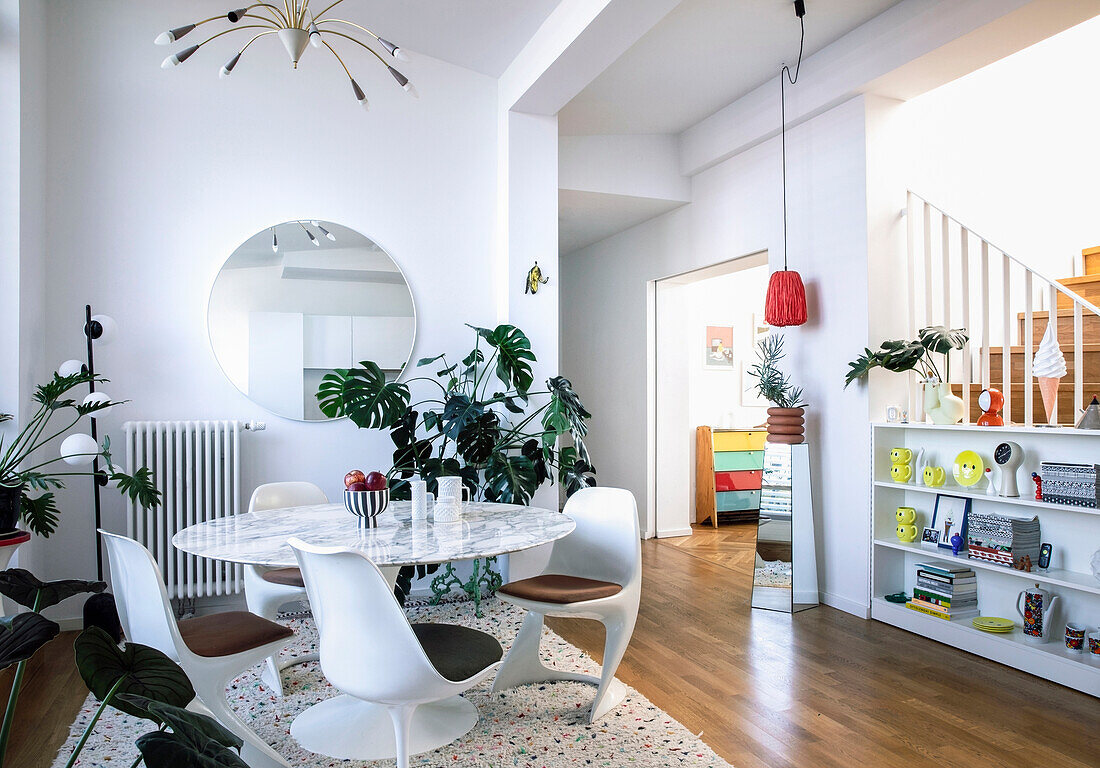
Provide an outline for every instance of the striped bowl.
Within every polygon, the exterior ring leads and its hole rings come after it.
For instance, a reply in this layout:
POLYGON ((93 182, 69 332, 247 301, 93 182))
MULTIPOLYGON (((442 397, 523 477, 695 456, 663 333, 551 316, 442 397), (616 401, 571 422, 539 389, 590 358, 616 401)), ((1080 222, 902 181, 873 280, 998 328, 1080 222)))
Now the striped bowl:
POLYGON ((390 495, 389 488, 378 491, 344 491, 344 506, 352 514, 359 517, 359 525, 372 528, 377 527, 377 518, 388 506, 390 495))

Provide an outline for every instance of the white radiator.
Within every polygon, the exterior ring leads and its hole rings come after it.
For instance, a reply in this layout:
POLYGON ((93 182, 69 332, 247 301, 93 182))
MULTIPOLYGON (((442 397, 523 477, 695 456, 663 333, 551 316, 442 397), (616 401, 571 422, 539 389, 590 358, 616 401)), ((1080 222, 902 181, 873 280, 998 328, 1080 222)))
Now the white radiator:
POLYGON ((170 598, 194 598, 240 593, 243 589, 243 566, 188 555, 172 546, 171 540, 175 533, 193 524, 237 514, 240 510, 240 421, 162 421, 157 422, 128 422, 124 424, 127 462, 130 471, 145 465, 152 471, 154 485, 163 494, 160 507, 146 511, 131 502, 127 512, 127 534, 147 547, 158 563, 170 598))

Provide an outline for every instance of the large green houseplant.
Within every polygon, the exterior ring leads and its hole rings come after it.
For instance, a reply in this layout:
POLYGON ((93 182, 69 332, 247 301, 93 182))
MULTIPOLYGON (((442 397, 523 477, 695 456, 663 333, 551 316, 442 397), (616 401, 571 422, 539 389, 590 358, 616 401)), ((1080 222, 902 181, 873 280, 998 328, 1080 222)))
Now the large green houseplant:
MULTIPOLYGON (((60 514, 53 491, 64 487, 65 478, 76 476, 94 476, 97 482, 110 483, 146 510, 157 505, 160 494, 153 485, 151 472, 144 466, 130 475, 113 466, 108 436, 96 446, 89 436, 90 449, 46 458, 36 453, 61 437, 91 415, 119 404, 104 397, 86 397, 78 402, 76 389, 108 381, 100 376, 83 371, 68 376, 55 374, 49 382, 37 387, 33 396, 36 408, 20 432, 6 444, 0 435, 0 530, 13 528, 20 517, 34 533, 47 537, 56 530, 60 514), (104 465, 97 475, 91 468, 79 469, 99 459, 104 465)), ((12 415, 0 413, 0 422, 11 420, 12 415)))
MULTIPOLYGON (((439 476, 461 476, 473 499, 526 505, 540 485, 558 479, 569 494, 595 483, 595 474, 585 444, 589 414, 567 378, 548 378, 545 389, 532 390, 534 355, 528 338, 517 326, 500 325, 493 329, 469 326, 475 333, 474 348, 454 363, 444 354, 418 360, 417 367, 435 366, 434 375, 413 377, 405 381, 387 381, 379 365, 366 360, 354 368, 337 370, 324 377, 317 394, 321 411, 329 417, 347 417, 361 429, 388 429, 395 447, 389 475, 393 499, 409 499, 409 479, 419 475, 434 493, 439 476), (427 395, 413 403, 410 384, 421 383, 427 395), (569 444, 558 444, 564 436, 569 444)), ((399 597, 406 595, 414 570, 404 568, 398 582, 399 597)))

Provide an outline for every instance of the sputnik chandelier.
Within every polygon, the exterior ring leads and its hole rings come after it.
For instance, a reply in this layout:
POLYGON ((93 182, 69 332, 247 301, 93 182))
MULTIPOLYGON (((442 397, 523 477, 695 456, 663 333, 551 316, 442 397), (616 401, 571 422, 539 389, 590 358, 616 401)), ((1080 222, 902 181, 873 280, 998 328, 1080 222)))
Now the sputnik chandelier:
POLYGON ((288 53, 293 68, 297 69, 300 58, 310 44, 317 49, 327 48, 337 60, 349 78, 355 98, 363 108, 368 108, 368 99, 340 55, 330 43, 330 39, 341 38, 352 42, 368 51, 385 66, 398 85, 413 97, 418 97, 417 91, 407 77, 392 66, 370 46, 340 29, 356 30, 369 36, 394 59, 404 61, 409 60, 402 49, 363 26, 347 20, 327 17, 327 13, 344 0, 337 0, 315 15, 309 8, 310 0, 283 0, 282 7, 266 2, 257 3, 216 16, 169 30, 159 35, 154 42, 158 45, 169 45, 179 40, 200 26, 223 19, 234 25, 200 42, 167 57, 161 65, 166 69, 180 65, 206 44, 227 34, 247 30, 264 30, 256 33, 221 67, 220 74, 222 80, 230 75, 248 48, 259 39, 271 35, 277 35, 288 53), (249 19, 249 23, 238 23, 249 19))
MULTIPOLYGON (((304 221, 293 221, 286 224, 292 227, 295 223, 304 230, 313 246, 320 247, 320 241, 306 225, 304 221)), ((316 220, 312 220, 309 222, 313 227, 317 228, 322 235, 331 241, 336 242, 336 237, 316 220)), ((274 253, 278 253, 279 247, 279 243, 277 233, 275 227, 271 227, 272 239, 271 246, 274 253)))

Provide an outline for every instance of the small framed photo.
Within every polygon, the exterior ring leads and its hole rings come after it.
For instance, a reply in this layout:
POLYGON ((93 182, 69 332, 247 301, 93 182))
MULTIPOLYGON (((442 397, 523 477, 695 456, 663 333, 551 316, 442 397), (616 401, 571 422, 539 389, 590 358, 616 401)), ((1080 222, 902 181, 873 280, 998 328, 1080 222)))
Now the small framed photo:
POLYGON ((945 549, 952 550, 951 539, 956 533, 961 537, 963 544, 959 551, 966 549, 968 516, 971 503, 971 499, 946 495, 937 495, 933 517, 932 528, 936 529, 939 536, 938 547, 945 549))
POLYGON ((934 527, 924 527, 922 533, 921 542, 921 546, 928 549, 937 549, 940 542, 940 533, 938 529, 934 527))

